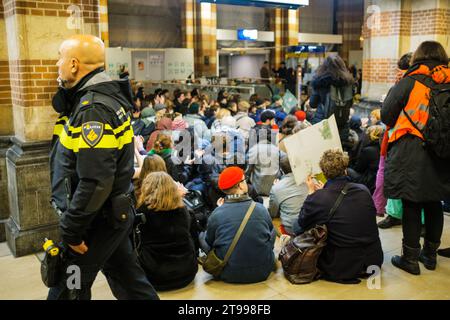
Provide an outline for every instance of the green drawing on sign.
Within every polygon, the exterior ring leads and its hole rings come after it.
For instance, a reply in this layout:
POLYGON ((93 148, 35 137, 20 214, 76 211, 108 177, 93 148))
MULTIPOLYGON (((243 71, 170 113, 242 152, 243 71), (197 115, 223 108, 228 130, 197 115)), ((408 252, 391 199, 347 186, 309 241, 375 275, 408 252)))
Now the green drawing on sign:
POLYGON ((322 129, 320 129, 320 131, 324 140, 331 140, 333 137, 329 124, 328 120, 324 120, 323 123, 322 129))

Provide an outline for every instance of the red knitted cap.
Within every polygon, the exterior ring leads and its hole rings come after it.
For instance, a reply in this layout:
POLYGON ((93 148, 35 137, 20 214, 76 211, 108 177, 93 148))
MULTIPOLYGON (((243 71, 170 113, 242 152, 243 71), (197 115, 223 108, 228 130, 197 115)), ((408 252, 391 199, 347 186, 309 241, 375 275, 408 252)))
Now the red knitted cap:
POLYGON ((298 121, 304 121, 306 118, 306 113, 304 111, 298 110, 300 111, 296 111, 295 114, 296 117, 298 121))
POLYGON ((218 183, 218 187, 222 190, 226 190, 231 188, 243 180, 244 176, 244 172, 241 168, 237 167, 233 166, 235 167, 229 167, 223 170, 221 174, 219 176, 218 183))

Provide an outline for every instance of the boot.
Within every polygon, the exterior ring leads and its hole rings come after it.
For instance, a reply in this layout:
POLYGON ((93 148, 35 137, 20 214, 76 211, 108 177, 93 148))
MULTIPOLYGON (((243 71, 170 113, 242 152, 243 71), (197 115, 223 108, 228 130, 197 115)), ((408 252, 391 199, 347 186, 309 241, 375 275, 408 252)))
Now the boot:
POLYGON ((437 250, 440 246, 440 242, 434 243, 427 240, 425 240, 424 243, 423 248, 421 252, 419 257, 419 261, 423 263, 426 269, 431 270, 435 270, 436 268, 436 264, 437 250))
POLYGON ((448 258, 450 258, 450 248, 445 248, 447 249, 439 249, 437 252, 440 256, 448 258))
POLYGON ((412 248, 407 246, 403 243, 403 252, 402 256, 396 256, 392 257, 391 261, 394 266, 414 275, 420 275, 420 269, 418 261, 421 249, 419 248, 412 248))
POLYGON ((400 225, 402 224, 402 220, 395 218, 389 215, 387 215, 387 217, 383 220, 378 223, 378 227, 382 229, 386 229, 390 228, 394 226, 400 225))

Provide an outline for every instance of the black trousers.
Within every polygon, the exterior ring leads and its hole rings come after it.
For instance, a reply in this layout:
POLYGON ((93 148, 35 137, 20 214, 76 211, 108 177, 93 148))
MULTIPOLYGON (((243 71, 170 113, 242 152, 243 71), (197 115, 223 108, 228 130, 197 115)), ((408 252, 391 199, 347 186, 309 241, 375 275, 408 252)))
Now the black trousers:
POLYGON ((403 208, 403 212, 402 223, 404 244, 412 248, 420 248, 421 220, 421 210, 424 209, 425 231, 425 239, 431 242, 440 242, 443 230, 443 223, 444 221, 442 203, 440 202, 417 203, 405 200, 402 200, 403 208))
POLYGON ((65 265, 64 272, 70 266, 77 266, 81 272, 81 288, 77 289, 70 289, 67 282, 71 282, 71 274, 65 275, 61 281, 58 287, 50 288, 48 296, 48 300, 87 300, 91 299, 91 288, 99 271, 103 272, 115 297, 120 300, 158 300, 159 298, 155 290, 146 277, 144 272, 138 263, 136 254, 133 249, 130 237, 133 223, 132 219, 118 228, 114 228, 109 225, 104 218, 97 218, 91 229, 87 240, 85 240, 88 247, 88 251, 82 255, 76 253, 69 248, 66 249, 65 265))

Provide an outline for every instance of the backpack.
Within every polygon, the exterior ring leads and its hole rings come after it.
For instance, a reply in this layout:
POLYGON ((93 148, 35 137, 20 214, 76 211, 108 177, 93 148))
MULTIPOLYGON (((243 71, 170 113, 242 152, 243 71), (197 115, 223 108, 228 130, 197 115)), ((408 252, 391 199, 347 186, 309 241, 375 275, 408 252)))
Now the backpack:
POLYGON ((349 121, 350 109, 353 104, 353 92, 352 85, 348 85, 343 87, 338 87, 331 85, 330 87, 330 91, 327 97, 325 108, 325 118, 329 118, 334 113, 338 128, 342 128, 349 121))
POLYGON ((320 276, 320 272, 317 267, 317 263, 321 253, 326 244, 328 230, 326 225, 334 215, 335 212, 341 203, 351 184, 347 183, 340 193, 337 199, 329 213, 327 222, 322 225, 318 225, 291 239, 281 250, 278 258, 281 262, 286 277, 292 284, 302 284, 309 283, 315 280, 320 276))
POLYGON ((423 130, 420 130, 410 117, 406 111, 404 113, 410 122, 424 137, 426 148, 440 158, 447 160, 450 160, 450 84, 446 83, 438 84, 429 77, 425 75, 414 75, 410 77, 417 81, 418 81, 430 89, 430 94, 428 107, 429 117, 427 122, 423 130))

